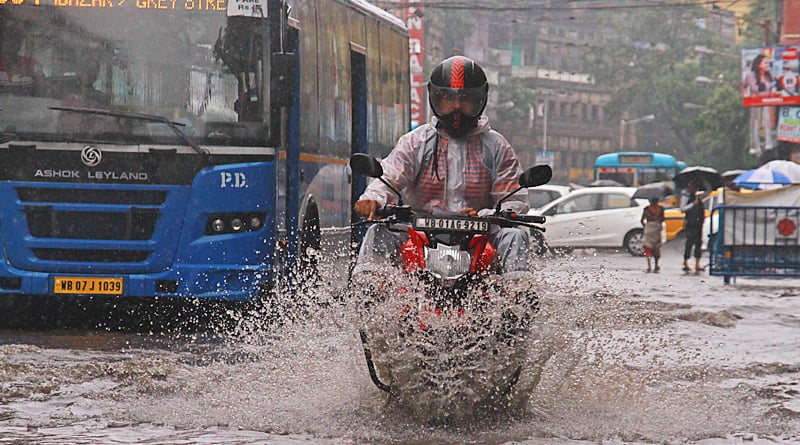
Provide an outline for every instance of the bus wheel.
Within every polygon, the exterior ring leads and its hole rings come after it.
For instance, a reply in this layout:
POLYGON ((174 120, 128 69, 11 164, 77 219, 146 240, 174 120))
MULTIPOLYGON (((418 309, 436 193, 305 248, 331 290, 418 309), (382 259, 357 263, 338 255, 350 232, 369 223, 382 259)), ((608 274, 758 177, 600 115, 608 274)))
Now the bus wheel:
POLYGON ((624 239, 623 246, 631 255, 635 256, 639 256, 643 255, 644 251, 644 237, 643 230, 639 229, 634 229, 627 233, 624 239))
POLYGON ((315 281, 318 277, 318 258, 321 246, 321 235, 319 213, 318 206, 314 197, 309 195, 302 221, 302 226, 300 232, 298 260, 299 275, 305 280, 315 281))

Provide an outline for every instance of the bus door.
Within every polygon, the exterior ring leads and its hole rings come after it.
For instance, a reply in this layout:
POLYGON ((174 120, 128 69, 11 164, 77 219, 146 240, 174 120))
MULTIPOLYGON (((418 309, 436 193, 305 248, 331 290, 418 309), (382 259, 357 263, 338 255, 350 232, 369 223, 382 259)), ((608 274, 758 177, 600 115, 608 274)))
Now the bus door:
POLYGON ((301 182, 300 153, 300 105, 299 101, 300 91, 299 33, 296 27, 288 26, 280 30, 279 38, 282 38, 278 52, 272 54, 271 88, 275 95, 275 106, 281 109, 280 131, 281 137, 280 146, 286 151, 285 204, 286 208, 285 223, 288 245, 287 269, 291 271, 298 252, 298 244, 304 241, 300 239, 299 225, 301 182))
MULTIPOLYGON (((351 154, 360 153, 365 153, 367 149, 367 93, 366 60, 363 48, 351 43, 351 95, 352 99, 351 114, 351 154)), ((362 177, 351 177, 351 223, 357 221, 358 217, 352 210, 353 206, 366 187, 366 180, 362 177)), ((359 243, 362 234, 354 230, 351 234, 351 245, 355 246, 359 243)))

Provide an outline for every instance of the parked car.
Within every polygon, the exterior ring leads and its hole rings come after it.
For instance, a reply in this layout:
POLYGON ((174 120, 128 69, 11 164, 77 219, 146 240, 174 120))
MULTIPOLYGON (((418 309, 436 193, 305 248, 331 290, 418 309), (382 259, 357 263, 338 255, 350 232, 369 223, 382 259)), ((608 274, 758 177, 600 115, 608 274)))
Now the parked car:
MULTIPOLYGON (((707 249, 706 248, 710 227, 710 217, 714 208, 722 204, 723 192, 723 188, 718 188, 702 198, 705 210, 705 219, 703 227, 703 249, 707 249)), ((666 237, 668 241, 673 239, 679 235, 683 231, 685 214, 679 207, 674 207, 665 209, 666 237)), ((715 221, 714 226, 718 226, 715 221)))
POLYGON ((541 255, 549 249, 553 251, 569 251, 575 248, 623 248, 633 255, 638 256, 643 253, 643 228, 641 224, 641 217, 643 210, 648 204, 647 200, 631 198, 637 188, 633 187, 593 187, 575 190, 547 204, 541 208, 530 210, 529 214, 546 216, 546 231, 542 234, 535 230, 531 232, 535 252, 541 255))
POLYGON ((572 190, 569 186, 547 184, 539 186, 528 188, 529 209, 536 209, 540 208, 556 199, 568 194, 572 190))

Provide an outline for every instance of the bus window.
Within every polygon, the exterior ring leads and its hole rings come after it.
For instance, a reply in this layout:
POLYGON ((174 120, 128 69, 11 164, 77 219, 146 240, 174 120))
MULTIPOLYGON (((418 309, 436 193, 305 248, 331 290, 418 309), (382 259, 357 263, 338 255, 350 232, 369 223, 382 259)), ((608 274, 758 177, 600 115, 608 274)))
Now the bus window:
MULTIPOLYGON (((32 135, 46 136, 49 140, 71 140, 79 136, 98 140, 97 136, 114 134, 116 139, 131 143, 163 143, 184 145, 184 141, 164 123, 137 119, 133 114, 156 116, 180 122, 182 131, 200 145, 261 146, 268 144, 270 117, 270 68, 274 49, 270 37, 270 28, 262 18, 227 16, 224 3, 204 4, 202 10, 179 8, 148 9, 138 2, 116 2, 113 8, 94 7, 70 8, 29 4, 27 2, 4 7, 0 12, 0 32, 4 58, 17 58, 15 73, 0 72, 0 108, 7 110, 21 109, 26 113, 0 113, 0 128, 11 128, 21 137, 32 135), (76 116, 74 111, 53 109, 57 107, 99 109, 129 113, 130 118, 87 113, 76 116), (21 39, 6 39, 10 32, 21 39), (20 67, 31 68, 23 74, 20 67)), ((6 62, 0 61, 0 70, 7 69, 6 62)))
POLYGON ((15 21, 6 19, 0 15, 0 93, 10 93, 24 95, 34 95, 37 88, 39 87, 44 74, 38 61, 25 50, 25 33, 20 24, 15 21))

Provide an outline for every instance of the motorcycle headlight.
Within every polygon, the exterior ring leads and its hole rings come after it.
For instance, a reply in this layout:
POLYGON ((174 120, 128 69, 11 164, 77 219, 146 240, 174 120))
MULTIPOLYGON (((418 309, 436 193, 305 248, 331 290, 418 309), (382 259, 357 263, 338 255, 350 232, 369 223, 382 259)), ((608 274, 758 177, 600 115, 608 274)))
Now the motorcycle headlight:
POLYGON ((459 277, 469 272, 472 260, 469 252, 461 250, 458 246, 449 246, 439 243, 436 248, 426 248, 425 257, 426 270, 444 279, 450 279, 459 277))

